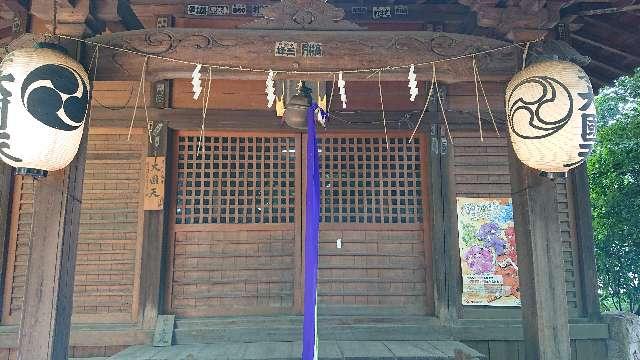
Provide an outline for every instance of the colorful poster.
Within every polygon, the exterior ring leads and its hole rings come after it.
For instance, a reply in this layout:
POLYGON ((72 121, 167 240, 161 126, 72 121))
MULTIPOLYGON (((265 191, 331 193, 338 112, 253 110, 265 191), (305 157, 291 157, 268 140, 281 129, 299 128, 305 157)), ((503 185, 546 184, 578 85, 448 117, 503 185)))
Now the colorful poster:
POLYGON ((520 298, 512 203, 510 198, 457 198, 457 205, 459 242, 463 283, 462 300, 462 305, 516 306, 520 306, 520 298))

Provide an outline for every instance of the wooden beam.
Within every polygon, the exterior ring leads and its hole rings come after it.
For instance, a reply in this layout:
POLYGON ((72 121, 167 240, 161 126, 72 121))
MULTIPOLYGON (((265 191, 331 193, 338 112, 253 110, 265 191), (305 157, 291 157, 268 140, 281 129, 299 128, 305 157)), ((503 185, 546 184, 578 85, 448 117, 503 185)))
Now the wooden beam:
POLYGON ((639 64, 640 64, 640 57, 631 54, 601 43, 579 35, 571 32, 571 38, 587 44, 601 48, 612 53, 632 60, 639 64))
MULTIPOLYGON (((175 29, 146 30, 109 34, 91 38, 92 42, 111 45, 126 44, 129 49, 145 54, 170 57, 182 61, 236 68, 296 72, 292 74, 278 73, 278 79, 309 79, 330 81, 336 71, 355 69, 379 69, 391 66, 405 66, 471 54, 480 51, 504 47, 508 43, 483 37, 460 34, 420 31, 348 31, 236 30, 175 29), (301 44, 306 42, 323 43, 323 57, 307 57, 300 54, 301 44), (276 44, 281 41, 295 42, 297 51, 296 57, 276 56, 275 51, 276 44)), ((146 56, 126 53, 103 48, 101 52, 97 80, 138 80, 146 56)), ((507 81, 516 69, 519 54, 516 47, 484 54, 478 58, 478 69, 484 81, 507 81)), ((150 57, 147 68, 147 79, 151 81, 178 78, 190 78, 195 64, 164 60, 150 57)), ((473 81, 474 75, 470 57, 436 64, 438 79, 445 82, 473 81)), ((265 80, 266 74, 262 71, 243 71, 214 68, 213 77, 217 78, 265 80)), ((394 80, 406 81, 408 68, 382 70, 382 81, 394 80)), ((345 81, 371 80, 371 72, 345 73, 345 81)), ((417 67, 416 72, 418 80, 431 79, 430 66, 417 67)))
POLYGON ((586 317, 593 321, 599 321, 601 316, 599 302, 598 289, 595 256, 593 228, 592 223, 593 220, 589 192, 589 185, 586 167, 586 163, 584 163, 571 171, 569 184, 572 197, 573 208, 575 220, 575 227, 578 246, 579 265, 584 313, 586 317))
MULTIPOLYGON (((208 110, 205 122, 205 129, 216 130, 252 130, 259 129, 267 131, 287 131, 291 130, 285 125, 281 125, 281 119, 276 116, 274 111, 220 110, 208 110)), ((328 127, 332 129, 375 130, 383 129, 380 111, 345 112, 333 111, 330 116, 328 127)), ((202 111, 195 109, 153 109, 149 108, 148 113, 150 118, 166 121, 169 128, 177 130, 199 130, 202 122, 202 111)), ((99 109, 94 106, 92 110, 92 124, 96 127, 115 127, 128 128, 131 120, 132 109, 114 110, 99 109)), ((397 130, 406 130, 410 134, 418 120, 420 113, 416 111, 408 111, 404 112, 385 112, 388 129, 397 130)), ((477 115, 469 112, 447 111, 447 119, 451 129, 477 129, 477 115)), ((134 126, 140 127, 145 126, 144 111, 134 119, 134 126)), ((504 125, 504 113, 494 113, 500 130, 504 125)), ((492 130, 493 125, 483 114, 483 125, 492 130)), ((422 128, 427 129, 429 122, 428 118, 422 120, 422 128)))
POLYGON ((632 5, 619 7, 615 7, 599 9, 581 11, 575 14, 577 15, 584 16, 589 16, 607 14, 624 12, 628 12, 640 10, 640 4, 636 5, 632 5))
POLYGON ((613 25, 608 22, 604 21, 591 17, 581 17, 580 19, 592 25, 599 26, 607 30, 601 30, 603 33, 608 32, 612 32, 621 34, 628 38, 632 39, 637 37, 637 34, 628 31, 613 25))
MULTIPOLYGON (((162 312, 161 292, 163 281, 163 255, 167 239, 166 234, 167 214, 170 185, 165 183, 164 210, 144 210, 144 226, 141 263, 140 296, 139 295, 141 320, 144 329, 154 329, 158 314, 162 312)), ((149 144, 148 156, 166 157, 170 133, 165 122, 156 123, 152 137, 153 143, 149 144)), ((170 179, 171 166, 165 166, 165 179, 170 179)))
POLYGON ((78 153, 75 159, 66 169, 50 173, 48 177, 35 181, 33 224, 23 306, 23 313, 19 331, 18 360, 36 360, 67 359, 72 309, 75 267, 80 218, 80 210, 83 186, 88 127, 86 125, 78 153))
POLYGON ((562 247, 560 239, 560 227, 555 183, 550 179, 540 176, 538 171, 532 170, 521 163, 510 146, 509 155, 517 248, 522 309, 526 359, 549 360, 570 360, 571 356, 569 337, 567 299, 563 272, 551 269, 562 269, 562 247))
POLYGON ((614 67, 603 63, 592 58, 591 59, 589 63, 591 65, 593 65, 606 70, 619 76, 627 75, 632 73, 632 71, 625 71, 614 67))

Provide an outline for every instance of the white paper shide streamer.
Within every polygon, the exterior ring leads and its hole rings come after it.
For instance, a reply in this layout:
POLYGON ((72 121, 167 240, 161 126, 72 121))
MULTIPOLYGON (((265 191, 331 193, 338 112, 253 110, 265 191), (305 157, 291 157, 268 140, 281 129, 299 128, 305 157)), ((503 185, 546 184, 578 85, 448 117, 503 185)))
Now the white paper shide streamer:
POLYGON ((265 93, 267 94, 268 108, 271 108, 276 98, 274 84, 274 72, 270 70, 269 71, 266 81, 266 86, 265 93))
POLYGON ((339 91, 343 108, 347 109, 346 108, 346 106, 347 100, 345 87, 346 83, 343 79, 343 71, 339 72, 338 83, 339 91))
POLYGON ((191 83, 193 86, 193 100, 198 100, 202 91, 202 83, 200 80, 200 69, 202 69, 202 65, 198 64, 191 75, 191 83))
POLYGON ((192 81, 194 96, 193 94, 193 99, 196 100, 198 99, 200 95, 202 90, 201 81, 201 75, 200 73, 202 65, 198 64, 194 70, 192 74, 192 81))
POLYGON ((415 70, 415 66, 412 64, 410 67, 408 78, 409 82, 408 86, 409 88, 410 99, 412 102, 416 100, 415 99, 419 92, 417 85, 415 70))

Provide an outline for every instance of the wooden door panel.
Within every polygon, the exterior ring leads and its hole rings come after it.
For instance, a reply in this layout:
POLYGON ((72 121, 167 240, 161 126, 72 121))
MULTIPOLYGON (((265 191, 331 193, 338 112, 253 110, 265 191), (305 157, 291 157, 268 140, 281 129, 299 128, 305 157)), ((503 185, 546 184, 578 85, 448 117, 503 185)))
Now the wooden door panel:
POLYGON ((388 147, 384 134, 378 132, 342 133, 321 132, 318 139, 321 185, 321 208, 319 278, 319 311, 324 314, 427 314, 433 305, 430 264, 430 253, 425 253, 425 249, 430 249, 430 240, 426 234, 424 221, 426 209, 426 159, 423 138, 419 136, 410 143, 406 133, 390 132, 388 147), (343 247, 336 246, 339 238, 343 247))
POLYGON ((178 132, 175 140, 174 189, 172 197, 170 262, 167 288, 168 310, 180 316, 242 315, 282 313, 291 312, 294 306, 294 285, 297 281, 300 246, 299 226, 300 214, 297 153, 300 137, 287 134, 236 132, 231 133, 207 132, 202 140, 199 132, 178 132))
POLYGON ((385 230, 351 231, 321 230, 320 238, 319 302, 325 311, 331 313, 368 313, 384 310, 384 314, 396 313, 411 314, 426 314, 425 259, 423 234, 422 230, 409 230, 399 231, 385 230), (336 245, 336 239, 341 239, 342 248, 338 249, 336 245))
POLYGON ((264 314, 288 311, 293 305, 294 260, 293 253, 295 236, 293 231, 268 230, 254 230, 248 231, 238 228, 234 230, 176 232, 174 247, 174 263, 172 273, 172 302, 175 313, 183 316, 264 314))

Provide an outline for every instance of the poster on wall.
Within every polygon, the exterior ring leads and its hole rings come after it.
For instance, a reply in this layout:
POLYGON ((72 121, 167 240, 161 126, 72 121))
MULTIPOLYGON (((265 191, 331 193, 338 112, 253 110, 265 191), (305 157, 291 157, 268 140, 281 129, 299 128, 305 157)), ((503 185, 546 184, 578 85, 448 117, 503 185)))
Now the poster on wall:
POLYGON ((470 198, 458 197, 457 202, 459 244, 463 282, 462 305, 515 306, 520 306, 520 298, 512 203, 510 198, 470 198))

